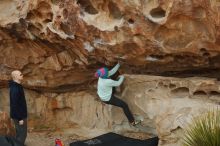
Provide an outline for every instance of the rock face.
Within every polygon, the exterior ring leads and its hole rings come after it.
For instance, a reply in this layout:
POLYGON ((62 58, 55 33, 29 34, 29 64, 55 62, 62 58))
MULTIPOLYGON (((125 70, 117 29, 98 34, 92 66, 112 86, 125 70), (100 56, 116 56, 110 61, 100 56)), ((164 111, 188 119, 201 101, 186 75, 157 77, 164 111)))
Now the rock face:
MULTIPOLYGON (((191 115, 197 115, 210 107, 214 107, 219 104, 220 92, 217 80, 208 78, 189 78, 183 79, 174 77, 196 76, 220 77, 220 8, 219 0, 97 0, 1 0, 0 9, 0 110, 9 113, 7 83, 10 78, 11 70, 20 69, 24 74, 25 79, 23 83, 26 90, 28 102, 30 129, 43 130, 62 128, 73 128, 72 132, 79 128, 78 133, 89 136, 111 130, 119 132, 128 131, 139 131, 159 134, 161 146, 177 146, 186 122, 189 121, 191 115), (127 76, 125 84, 121 89, 121 98, 127 101, 138 118, 144 119, 144 128, 137 129, 130 127, 121 111, 117 108, 101 104, 96 98, 95 88, 96 80, 93 76, 97 68, 104 66, 111 67, 118 62, 121 64, 121 73, 134 74, 168 75, 173 77, 141 76, 127 76)), ((0 116, 0 123, 3 119, 6 126, 0 129, 4 133, 11 133, 11 131, 4 131, 5 127, 11 127, 7 116, 0 116)))
POLYGON ((15 133, 15 131, 11 121, 8 115, 8 113, 0 111, 0 124, 1 122, 0 129, 0 135, 8 135, 13 136, 15 133))
MULTIPOLYGON (((0 5, 0 52, 0 65, 1 69, 0 76, 0 81, 8 80, 10 72, 14 69, 21 69, 25 74, 26 78, 25 85, 40 90, 44 90, 63 91, 59 88, 72 89, 78 87, 83 88, 91 82, 95 70, 104 65, 111 66, 119 61, 123 66, 123 71, 127 73, 139 73, 143 74, 147 73, 158 74, 198 70, 220 69, 219 58, 219 14, 219 2, 215 0, 211 1, 207 0, 120 0, 67 0, 63 1, 57 0, 3 0, 0 5)), ((4 81, 0 86, 5 86, 4 81)))
MULTIPOLYGON (((88 137, 92 137, 110 131, 122 133, 129 131, 146 133, 159 136, 160 140, 160 146, 181 146, 181 139, 183 135, 183 130, 190 122, 193 116, 197 116, 213 108, 219 107, 220 99, 220 83, 214 79, 204 78, 196 78, 196 77, 181 79, 183 78, 176 78, 155 76, 133 75, 127 75, 124 84, 117 90, 117 94, 122 100, 126 101, 136 118, 143 120, 142 126, 137 128, 130 126, 121 109, 113 106, 103 104, 97 100, 93 90, 75 92, 57 93, 47 93, 41 94, 30 90, 26 90, 26 94, 29 114, 29 129, 38 131, 45 130, 53 130, 62 129, 81 136, 88 137)), ((0 89, 1 100, 0 105, 2 111, 8 112, 8 93, 7 89, 0 89)))
POLYGON ((220 96, 219 83, 215 79, 199 78, 194 77, 190 78, 180 79, 182 78, 167 78, 156 76, 127 76, 122 93, 122 97, 127 100, 132 109, 137 115, 142 117, 144 120, 143 124, 150 126, 154 125, 160 138, 160 146, 181 146, 181 139, 183 136, 183 130, 191 121, 193 116, 197 116, 202 114, 208 110, 219 106, 220 100, 220 96))

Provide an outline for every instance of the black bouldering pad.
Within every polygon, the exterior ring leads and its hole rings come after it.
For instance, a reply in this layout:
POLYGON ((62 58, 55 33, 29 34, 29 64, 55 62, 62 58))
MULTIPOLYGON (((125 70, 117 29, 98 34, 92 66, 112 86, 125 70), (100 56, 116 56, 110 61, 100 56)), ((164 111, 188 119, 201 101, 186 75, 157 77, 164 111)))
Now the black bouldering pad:
POLYGON ((15 138, 6 136, 0 136, 0 146, 24 146, 24 145, 18 142, 15 138))
POLYGON ((158 141, 159 141, 158 137, 150 138, 151 139, 142 140, 130 138, 120 135, 113 133, 108 133, 94 138, 92 139, 81 141, 77 141, 70 144, 70 146, 158 146, 158 141))

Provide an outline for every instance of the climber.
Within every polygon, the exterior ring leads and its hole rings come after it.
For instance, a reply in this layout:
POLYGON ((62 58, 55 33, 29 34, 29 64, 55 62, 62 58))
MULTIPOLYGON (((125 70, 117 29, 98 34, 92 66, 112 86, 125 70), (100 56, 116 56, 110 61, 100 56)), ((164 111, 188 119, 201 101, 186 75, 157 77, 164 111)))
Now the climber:
POLYGON ((120 75, 118 80, 114 80, 110 78, 116 73, 120 66, 119 62, 114 68, 109 71, 108 68, 104 67, 97 70, 94 76, 98 78, 98 87, 97 85, 98 92, 97 90, 98 95, 102 102, 112 105, 120 107, 123 109, 124 113, 126 116, 131 125, 135 126, 136 125, 140 123, 140 121, 134 119, 134 118, 127 104, 122 100, 114 96, 114 89, 112 88, 119 86, 123 82, 124 78, 124 76, 120 75))

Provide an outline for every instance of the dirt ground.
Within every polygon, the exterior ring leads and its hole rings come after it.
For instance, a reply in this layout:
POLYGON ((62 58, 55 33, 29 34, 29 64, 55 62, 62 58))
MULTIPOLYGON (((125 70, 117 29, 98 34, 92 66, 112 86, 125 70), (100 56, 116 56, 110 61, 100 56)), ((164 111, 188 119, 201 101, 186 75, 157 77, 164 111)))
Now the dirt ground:
MULTIPOLYGON (((84 137, 82 137, 75 135, 64 134, 59 133, 43 132, 29 132, 26 141, 26 146, 55 146, 55 139, 57 138, 61 139, 64 143, 65 146, 69 146, 70 143, 76 141, 80 140, 84 140, 88 138, 84 137)), ((133 138, 144 139, 151 137, 145 133, 136 133, 128 132, 122 135, 133 138)))

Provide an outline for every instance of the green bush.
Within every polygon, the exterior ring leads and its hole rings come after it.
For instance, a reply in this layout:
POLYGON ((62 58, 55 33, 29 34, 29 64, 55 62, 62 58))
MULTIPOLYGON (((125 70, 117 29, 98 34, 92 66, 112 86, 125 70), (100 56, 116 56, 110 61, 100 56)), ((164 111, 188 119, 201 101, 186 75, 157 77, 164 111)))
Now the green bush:
POLYGON ((186 146, 220 146, 220 110, 218 109, 207 112, 198 117, 193 118, 192 122, 189 126, 185 131, 185 135, 183 139, 183 145, 186 146))

